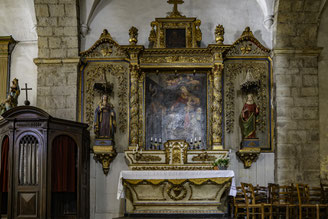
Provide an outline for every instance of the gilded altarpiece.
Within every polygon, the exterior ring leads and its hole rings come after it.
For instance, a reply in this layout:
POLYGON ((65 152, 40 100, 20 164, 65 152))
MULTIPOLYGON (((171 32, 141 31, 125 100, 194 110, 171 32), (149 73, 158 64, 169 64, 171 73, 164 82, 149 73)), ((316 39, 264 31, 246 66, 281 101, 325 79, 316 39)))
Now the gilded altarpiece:
MULTIPOLYGON (((81 53, 81 63, 79 99, 80 105, 79 114, 82 122, 87 122, 92 130, 94 110, 101 97, 95 90, 95 83, 108 83, 113 85, 110 101, 117 113, 118 132, 115 136, 116 147, 92 147, 96 160, 102 163, 104 171, 108 173, 109 165, 116 155, 116 149, 120 152, 124 149, 125 157, 131 170, 213 170, 212 163, 219 158, 229 157, 229 149, 239 150, 242 138, 239 124, 241 111, 245 102, 245 95, 241 91, 241 85, 249 74, 259 85, 259 89, 254 98, 260 110, 259 114, 256 118, 256 132, 261 146, 241 154, 240 158, 248 168, 260 152, 273 150, 272 72, 272 65, 268 50, 255 37, 248 26, 233 45, 224 45, 224 29, 222 25, 218 25, 215 31, 216 44, 210 44, 205 48, 199 48, 202 36, 200 28, 201 22, 195 18, 186 18, 177 11, 177 5, 183 1, 168 1, 175 4, 173 11, 165 18, 157 18, 152 23, 149 37, 150 49, 137 44, 138 30, 133 26, 129 31, 129 45, 118 45, 105 29, 98 41, 88 50, 81 53), (171 41, 167 42, 168 38, 173 37, 175 31, 177 37, 182 37, 176 45, 171 41)), ((133 188, 128 189, 127 198, 132 205, 127 208, 130 214, 135 212, 138 194, 133 188)), ((231 185, 231 180, 213 184, 218 190, 220 194, 231 185)), ((156 206, 146 207, 152 204, 146 202, 142 205, 143 211, 156 210, 156 206)), ((221 210, 214 213, 222 213, 221 196, 211 204, 221 205, 221 210)), ((186 200, 179 204, 182 212, 190 203, 186 200)), ((203 204, 211 202, 208 198, 198 200, 203 204)), ((153 189, 154 185, 150 185, 146 188, 153 189)), ((183 187, 182 182, 178 187, 183 187)), ((168 206, 162 203, 162 207, 168 206)))

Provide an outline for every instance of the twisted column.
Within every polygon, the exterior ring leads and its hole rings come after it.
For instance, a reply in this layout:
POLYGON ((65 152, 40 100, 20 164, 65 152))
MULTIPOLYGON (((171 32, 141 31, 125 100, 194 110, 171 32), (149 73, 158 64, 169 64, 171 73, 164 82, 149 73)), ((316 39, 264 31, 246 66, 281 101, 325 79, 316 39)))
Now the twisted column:
POLYGON ((130 91, 130 119, 130 145, 135 147, 138 143, 139 135, 139 100, 138 85, 139 73, 139 69, 137 65, 132 65, 130 71, 131 88, 130 91))
POLYGON ((213 89, 212 110, 212 144, 213 148, 217 146, 222 146, 222 78, 223 64, 215 64, 214 68, 213 69, 213 89))

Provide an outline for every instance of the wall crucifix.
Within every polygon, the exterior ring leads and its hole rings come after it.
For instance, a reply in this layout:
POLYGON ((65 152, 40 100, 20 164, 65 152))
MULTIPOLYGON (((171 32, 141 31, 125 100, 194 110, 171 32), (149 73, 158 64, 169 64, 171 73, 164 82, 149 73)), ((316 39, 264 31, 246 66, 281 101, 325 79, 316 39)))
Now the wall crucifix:
POLYGON ((25 90, 26 94, 26 100, 24 102, 25 105, 28 106, 30 105, 30 101, 28 99, 28 91, 31 90, 32 90, 32 88, 28 88, 27 85, 27 83, 25 83, 25 88, 21 88, 21 90, 25 90))

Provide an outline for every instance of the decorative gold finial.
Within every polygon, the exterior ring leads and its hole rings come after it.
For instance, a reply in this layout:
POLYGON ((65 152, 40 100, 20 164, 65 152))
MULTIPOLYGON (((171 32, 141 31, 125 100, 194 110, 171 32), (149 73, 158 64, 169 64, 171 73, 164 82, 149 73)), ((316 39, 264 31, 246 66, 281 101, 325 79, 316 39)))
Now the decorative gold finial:
POLYGON ((242 37, 254 37, 254 36, 251 30, 250 31, 250 27, 247 26, 243 32, 241 36, 242 37))
POLYGON ((178 10, 178 6, 176 5, 181 4, 182 4, 185 2, 182 0, 168 0, 167 3, 172 4, 174 4, 173 9, 173 10, 168 17, 173 18, 180 17, 184 17, 186 16, 182 16, 178 10))
POLYGON ((130 37, 129 41, 130 45, 136 45, 138 41, 138 29, 136 27, 132 26, 129 31, 129 35, 130 37))
POLYGON ((102 34, 101 34, 100 38, 107 38, 112 39, 112 38, 110 34, 107 29, 104 29, 102 34))
POLYGON ((217 44, 223 44, 224 38, 224 29, 223 25, 220 25, 220 24, 216 27, 215 32, 215 39, 217 44))

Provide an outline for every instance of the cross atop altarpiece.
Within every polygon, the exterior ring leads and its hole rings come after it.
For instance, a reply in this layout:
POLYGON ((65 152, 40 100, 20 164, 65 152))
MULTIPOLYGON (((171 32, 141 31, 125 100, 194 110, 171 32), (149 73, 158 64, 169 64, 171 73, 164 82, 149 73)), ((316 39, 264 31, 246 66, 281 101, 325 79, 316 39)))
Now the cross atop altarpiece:
POLYGON ((169 17, 180 17, 182 16, 178 10, 178 4, 182 4, 185 2, 182 0, 168 0, 167 3, 172 4, 174 4, 173 9, 174 10, 170 13, 169 17))

